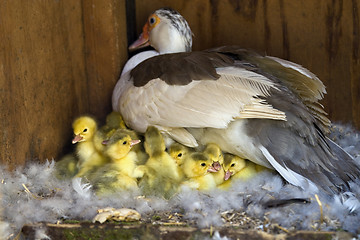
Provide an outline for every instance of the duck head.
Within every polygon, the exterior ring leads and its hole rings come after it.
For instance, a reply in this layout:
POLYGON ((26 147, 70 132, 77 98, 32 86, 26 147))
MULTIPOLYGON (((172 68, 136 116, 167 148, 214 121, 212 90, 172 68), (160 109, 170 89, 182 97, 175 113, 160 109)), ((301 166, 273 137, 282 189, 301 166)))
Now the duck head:
POLYGON ((192 47, 192 33, 190 28, 186 20, 176 11, 172 9, 168 8, 161 8, 152 13, 149 17, 146 23, 143 28, 143 30, 138 39, 128 49, 133 50, 138 49, 149 45, 156 49, 160 54, 182 52, 190 52, 192 47))

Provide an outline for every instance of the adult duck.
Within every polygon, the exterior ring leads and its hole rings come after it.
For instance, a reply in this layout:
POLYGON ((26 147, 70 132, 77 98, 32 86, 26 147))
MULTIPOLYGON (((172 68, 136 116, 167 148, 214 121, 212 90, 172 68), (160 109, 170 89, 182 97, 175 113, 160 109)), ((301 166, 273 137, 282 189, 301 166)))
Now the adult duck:
POLYGON ((175 10, 162 8, 150 15, 138 40, 129 47, 133 49, 150 45, 161 54, 145 60, 122 76, 115 87, 113 95, 113 109, 121 113, 127 125, 137 131, 144 133, 148 126, 153 125, 177 141, 187 146, 193 147, 213 142, 217 143, 223 151, 231 153, 277 171, 289 182, 304 189, 322 190, 330 194, 349 191, 348 182, 357 178, 360 173, 360 169, 353 158, 326 136, 330 123, 319 101, 326 92, 323 83, 310 71, 295 63, 269 56, 262 56, 235 46, 226 46, 208 50, 191 52, 192 40, 192 33, 186 20, 175 10))

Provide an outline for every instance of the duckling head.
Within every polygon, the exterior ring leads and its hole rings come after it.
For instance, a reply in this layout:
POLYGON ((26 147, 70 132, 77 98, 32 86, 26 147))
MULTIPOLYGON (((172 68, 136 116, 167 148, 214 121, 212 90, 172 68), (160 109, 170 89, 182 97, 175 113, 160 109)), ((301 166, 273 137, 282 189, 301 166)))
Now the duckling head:
POLYGON ((229 154, 225 154, 223 167, 225 172, 224 180, 226 181, 227 180, 233 175, 242 170, 246 165, 246 163, 244 159, 239 157, 235 155, 229 154))
POLYGON ((117 128, 123 129, 127 128, 126 127, 125 123, 120 113, 118 112, 114 112, 114 111, 107 115, 106 120, 106 124, 109 128, 114 129, 119 129, 117 128))
POLYGON ((180 166, 183 164, 184 160, 189 153, 190 150, 185 146, 179 143, 174 143, 169 147, 168 151, 171 157, 174 159, 178 166, 180 166))
POLYGON ((109 140, 102 141, 105 146, 106 144, 105 152, 110 158, 115 160, 124 158, 130 151, 133 146, 141 142, 137 139, 133 140, 126 131, 122 131, 122 129, 119 129, 113 133, 109 140))
POLYGON ((164 140, 162 135, 159 130, 155 127, 153 126, 149 126, 146 131, 145 134, 145 140, 144 145, 146 153, 150 156, 155 156, 153 155, 159 154, 165 151, 166 148, 164 140))
POLYGON ((213 162, 212 167, 210 170, 214 172, 221 170, 221 167, 224 161, 224 158, 222 152, 220 148, 217 144, 213 143, 208 143, 204 151, 204 153, 208 155, 208 156, 212 161, 213 162))
POLYGON ((204 154, 199 152, 195 152, 195 153, 190 154, 185 160, 183 164, 183 170, 186 176, 190 178, 195 177, 203 176, 209 172, 209 168, 211 168, 212 162, 212 160, 208 158, 208 156, 204 154))
POLYGON ((80 142, 87 141, 92 138, 97 130, 97 124, 94 118, 87 116, 83 116, 74 120, 73 125, 73 131, 75 136, 72 141, 73 144, 80 142))

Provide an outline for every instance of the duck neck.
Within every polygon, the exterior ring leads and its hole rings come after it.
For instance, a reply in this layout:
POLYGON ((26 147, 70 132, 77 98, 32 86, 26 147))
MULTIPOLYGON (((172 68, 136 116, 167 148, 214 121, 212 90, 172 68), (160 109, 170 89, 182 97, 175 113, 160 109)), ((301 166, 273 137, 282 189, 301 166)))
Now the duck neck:
POLYGON ((190 52, 191 50, 191 42, 188 40, 177 30, 173 28, 169 28, 171 29, 163 30, 164 31, 159 30, 161 34, 156 34, 156 33, 152 36, 150 37, 155 38, 155 41, 152 41, 152 46, 161 54, 165 54, 183 52, 190 52))

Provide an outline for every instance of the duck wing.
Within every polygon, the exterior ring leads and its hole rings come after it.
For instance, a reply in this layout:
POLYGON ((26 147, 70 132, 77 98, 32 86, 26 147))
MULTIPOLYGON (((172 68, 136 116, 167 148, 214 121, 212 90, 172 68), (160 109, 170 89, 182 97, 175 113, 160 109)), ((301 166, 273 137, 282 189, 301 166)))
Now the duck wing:
POLYGON ((275 108, 286 113, 287 121, 275 121, 255 119, 251 119, 247 121, 246 130, 246 134, 251 137, 269 163, 289 182, 304 189, 309 189, 315 191, 320 188, 329 194, 341 192, 349 191, 348 182, 357 178, 360 174, 360 169, 352 157, 336 144, 326 137, 321 129, 317 124, 318 122, 305 105, 284 89, 276 94, 272 94, 266 100, 275 108), (283 100, 290 99, 291 104, 283 100), (284 97, 284 94, 289 96, 284 97))
POLYGON ((120 111, 128 125, 139 132, 144 132, 149 125, 159 126, 162 130, 168 132, 171 136, 180 135, 191 137, 184 128, 188 127, 197 128, 209 127, 214 128, 226 128, 228 123, 236 119, 255 118, 286 120, 285 114, 275 109, 265 101, 265 97, 269 95, 271 88, 278 89, 278 84, 264 76, 249 70, 239 65, 235 66, 232 58, 223 54, 202 52, 166 54, 148 59, 141 63, 128 74, 126 74, 119 80, 123 82, 122 91, 118 94, 119 98, 115 100, 116 111, 120 111))
POLYGON ((307 69, 298 64, 280 58, 269 56, 263 56, 253 51, 243 49, 238 46, 223 46, 205 51, 212 52, 222 53, 226 55, 231 56, 234 62, 239 62, 243 65, 247 65, 249 70, 267 77, 280 84, 285 86, 304 103, 307 108, 315 118, 319 127, 321 128, 323 132, 328 133, 331 122, 327 117, 327 114, 319 102, 323 98, 326 93, 325 87, 321 80, 314 74, 307 69))

